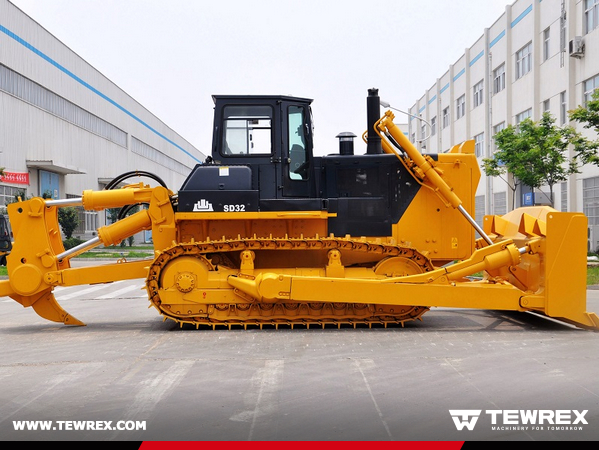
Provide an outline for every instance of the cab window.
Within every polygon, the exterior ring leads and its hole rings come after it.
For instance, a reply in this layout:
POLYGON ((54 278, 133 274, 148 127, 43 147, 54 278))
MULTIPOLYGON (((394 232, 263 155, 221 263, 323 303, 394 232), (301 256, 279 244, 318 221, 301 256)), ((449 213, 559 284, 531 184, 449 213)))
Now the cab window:
POLYGON ((304 180, 308 178, 309 170, 309 161, 308 157, 305 132, 306 132, 305 123, 305 108, 300 106, 290 106, 288 110, 288 114, 289 134, 288 138, 289 144, 289 177, 293 180, 304 180))
POLYGON ((255 155, 270 155, 272 152, 272 121, 273 115, 271 106, 259 106, 248 105, 244 106, 225 106, 224 110, 223 127, 223 140, 221 152, 222 156, 255 155))

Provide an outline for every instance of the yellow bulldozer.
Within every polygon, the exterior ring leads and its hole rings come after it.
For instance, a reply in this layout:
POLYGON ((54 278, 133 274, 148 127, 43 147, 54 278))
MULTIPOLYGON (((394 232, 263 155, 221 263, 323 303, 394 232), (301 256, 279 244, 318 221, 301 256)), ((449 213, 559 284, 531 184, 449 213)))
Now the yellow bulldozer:
POLYGON ((389 326, 418 320, 432 307, 470 308, 538 313, 586 329, 599 330, 599 316, 586 310, 586 247, 587 219, 584 214, 559 212, 549 207, 519 208, 503 216, 485 216, 482 225, 473 220, 475 195, 481 174, 471 140, 442 154, 421 154, 398 127, 390 110, 382 115, 378 89, 370 89, 367 100, 368 129, 364 136, 368 146, 365 154, 355 155, 351 136, 340 134, 340 152, 324 156, 314 155, 311 99, 286 96, 213 96, 215 104, 212 153, 204 163, 196 165, 179 190, 173 193, 156 175, 133 171, 116 178, 102 191, 85 190, 79 199, 48 200, 37 197, 7 206, 15 242, 7 260, 8 280, 0 281, 0 296, 8 296, 49 320, 70 325, 84 324, 63 310, 54 297, 53 288, 143 278, 149 301, 165 319, 201 328, 389 326), (121 209, 120 220, 98 229, 96 237, 72 249, 64 250, 58 219, 58 208, 78 205, 87 210, 121 209), (99 245, 112 246, 143 230, 151 230, 155 256, 145 260, 72 268, 71 259, 99 245), (136 179, 133 185, 128 179, 145 175, 157 181, 154 188, 136 179), (134 205, 145 205, 138 213, 123 214, 134 205))

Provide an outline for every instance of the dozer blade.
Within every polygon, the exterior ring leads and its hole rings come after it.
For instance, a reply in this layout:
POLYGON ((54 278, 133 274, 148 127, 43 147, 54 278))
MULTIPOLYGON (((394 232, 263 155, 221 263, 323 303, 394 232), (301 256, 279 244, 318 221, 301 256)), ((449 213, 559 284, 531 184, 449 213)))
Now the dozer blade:
POLYGON ((51 290, 46 290, 30 297, 24 297, 15 293, 9 296, 24 306, 32 306, 36 313, 40 316, 46 319, 54 322, 63 323, 66 325, 81 326, 85 326, 85 323, 84 323, 67 313, 57 302, 51 290))
MULTIPOLYGON (((599 317, 594 312, 587 312, 587 288, 586 283, 587 237, 588 219, 584 214, 559 212, 547 207, 533 207, 516 209, 494 223, 493 231, 516 240, 525 237, 519 243, 532 246, 540 257, 541 268, 538 272, 530 269, 534 265, 528 262, 530 274, 528 280, 533 285, 540 285, 536 292, 525 292, 520 301, 521 307, 525 310, 538 313, 586 329, 599 331, 599 317)), ((524 263, 521 275, 526 271, 524 263)), ((519 271, 513 271, 516 276, 519 271)))
POLYGON ((599 331, 599 318, 595 313, 586 311, 586 271, 587 219, 583 214, 569 213, 549 213, 547 217, 547 246, 545 284, 546 305, 542 312, 546 315, 583 328, 599 331))

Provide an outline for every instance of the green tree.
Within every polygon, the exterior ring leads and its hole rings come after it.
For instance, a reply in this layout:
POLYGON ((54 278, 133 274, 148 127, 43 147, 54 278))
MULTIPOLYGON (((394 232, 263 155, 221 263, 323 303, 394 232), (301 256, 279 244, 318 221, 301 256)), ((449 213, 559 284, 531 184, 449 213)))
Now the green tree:
POLYGON ((120 209, 121 208, 110 208, 106 209, 106 215, 109 223, 111 224, 117 221, 120 209))
POLYGON ((70 239, 73 233, 79 224, 79 217, 77 209, 73 207, 64 207, 58 209, 58 220, 66 238, 66 239, 70 239))
MULTIPOLYGON (((493 158, 487 158, 483 159, 483 170, 488 177, 498 177, 502 179, 512 192, 512 203, 515 203, 515 197, 518 188, 521 184, 519 180, 513 176, 509 176, 512 174, 507 168, 504 162, 496 158, 497 152, 496 152, 493 158)), ((508 157, 507 160, 512 159, 508 157)), ((505 155, 503 155, 504 159, 505 155)))
POLYGON ((495 135, 495 140, 498 150, 492 158, 483 159, 483 168, 487 176, 504 176, 511 174, 517 181, 509 186, 515 192, 518 182, 533 188, 549 187, 551 204, 554 205, 554 186, 558 183, 566 181, 569 175, 578 171, 576 158, 568 159, 567 155, 569 146, 573 145, 578 148, 580 136, 572 127, 559 127, 555 125, 555 120, 549 113, 545 113, 539 122, 535 122, 530 119, 523 120, 518 126, 511 125, 495 135))
MULTIPOLYGON (((586 129, 594 130, 599 135, 599 88, 593 94, 591 100, 587 102, 587 106, 581 106, 569 112, 570 119, 581 124, 586 129)), ((593 164, 599 166, 599 139, 591 140, 580 137, 577 147, 577 154, 585 164, 593 164)))

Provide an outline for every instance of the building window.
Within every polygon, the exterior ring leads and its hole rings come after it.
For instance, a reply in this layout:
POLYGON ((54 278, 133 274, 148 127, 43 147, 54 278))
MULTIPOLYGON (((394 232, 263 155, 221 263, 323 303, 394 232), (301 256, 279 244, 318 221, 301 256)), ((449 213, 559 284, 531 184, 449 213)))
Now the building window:
POLYGON ((565 125, 567 118, 567 110, 566 95, 566 91, 565 91, 561 93, 560 94, 560 123, 561 125, 565 125))
POLYGON ((438 118, 434 117, 431 120, 431 136, 437 135, 436 134, 436 130, 437 124, 436 125, 437 119, 438 118))
POLYGON ((585 9, 584 18, 586 33, 588 33, 592 31, 599 26, 599 0, 585 0, 584 7, 585 9))
POLYGON ((507 192, 501 192, 493 194, 494 204, 494 214, 499 216, 507 214, 507 192))
POLYGON ((449 111, 449 107, 445 107, 447 108, 443 109, 442 117, 443 123, 442 122, 443 129, 444 129, 449 126, 450 115, 449 111))
MULTIPOLYGON (((78 206, 74 208, 76 209, 78 216, 78 224, 73 234, 78 236, 89 235, 92 233, 96 232, 99 226, 98 213, 95 211, 87 211, 82 207, 78 206)), ((66 198, 69 199, 80 198, 80 195, 75 195, 66 193, 66 198)), ((110 220, 108 212, 106 215, 107 221, 110 220)), ((113 220, 111 223, 115 222, 113 220)))
POLYGON ((426 138, 426 127, 427 127, 426 123, 422 123, 421 126, 420 133, 420 137, 421 141, 424 141, 426 138))
POLYGON ((566 182, 562 182, 560 186, 561 186, 561 211, 563 212, 567 212, 568 210, 567 206, 568 204, 568 198, 567 200, 568 194, 568 183, 566 182))
POLYGON ((592 98, 593 93, 599 88, 599 75, 598 75, 584 82, 584 94, 583 103, 585 107, 592 98))
POLYGON ((516 115, 516 125, 520 124, 520 123, 526 119, 531 118, 532 114, 532 109, 528 109, 528 110, 522 112, 516 115))
POLYGON ((482 80, 474 86, 473 91, 473 100, 474 106, 475 108, 482 104, 483 104, 484 98, 484 83, 482 80))
POLYGON ((416 134, 414 133, 412 133, 411 137, 411 141, 412 143, 416 143, 416 134))
POLYGON ((599 177, 583 179, 583 213, 587 216, 588 220, 589 233, 588 238, 588 250, 592 251, 596 251, 599 247, 599 177))
POLYGON ((484 133, 480 133, 482 134, 479 134, 474 137, 475 143, 475 153, 477 158, 479 158, 483 156, 484 148, 484 133))
POLYGON ((593 178, 588 178, 583 180, 583 212, 588 218, 588 224, 591 226, 599 225, 599 177, 595 177, 593 178))
MULTIPOLYGON (((500 131, 504 130, 506 126, 505 123, 506 122, 501 122, 501 123, 494 126, 493 129, 493 134, 494 136, 500 132, 500 131)), ((494 141, 493 147, 494 145, 494 151, 498 150, 497 149, 497 146, 495 142, 494 141)))
POLYGON ((456 120, 458 120, 465 115, 465 95, 461 95, 456 102, 456 120))
POLYGON ((501 64, 498 68, 493 71, 493 93, 496 94, 501 91, 505 89, 505 64, 501 64))
POLYGON ((564 60, 563 56, 566 52, 567 41, 566 34, 566 30, 567 18, 565 8, 560 15, 560 43, 559 45, 562 56, 560 63, 560 67, 564 67, 564 60))
POLYGON ((22 188, 0 185, 0 207, 3 207, 8 204, 17 201, 17 196, 21 196, 22 200, 25 200, 27 196, 26 185, 22 188))
POLYGON ((516 53, 516 79, 519 79, 531 71, 532 65, 532 43, 529 43, 521 49, 516 53))
POLYGON ((549 59, 550 55, 550 28, 548 28, 544 30, 543 35, 543 61, 547 61, 549 59))
POLYGON ((92 233, 96 232, 99 226, 98 214, 94 211, 86 211, 81 207, 75 207, 76 211, 77 210, 79 222, 74 234, 81 235, 88 235, 92 233))
POLYGON ((548 99, 543 102, 543 113, 550 112, 550 99, 548 99))

